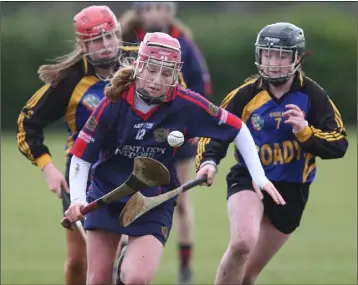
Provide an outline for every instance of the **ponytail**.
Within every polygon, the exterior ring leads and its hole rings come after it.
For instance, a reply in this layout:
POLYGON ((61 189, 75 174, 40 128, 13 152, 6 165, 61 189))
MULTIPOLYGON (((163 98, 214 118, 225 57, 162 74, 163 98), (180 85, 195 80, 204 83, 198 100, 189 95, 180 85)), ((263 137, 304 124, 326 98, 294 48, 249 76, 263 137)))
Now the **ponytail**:
POLYGON ((120 69, 116 72, 111 80, 111 84, 106 87, 104 92, 106 97, 111 101, 118 101, 122 94, 129 86, 133 81, 134 68, 131 66, 129 67, 124 67, 120 69))
POLYGON ((38 73, 40 80, 47 84, 56 85, 60 80, 66 76, 69 69, 70 68, 77 63, 82 60, 83 56, 83 52, 79 45, 76 45, 76 48, 71 52, 63 56, 61 56, 55 59, 56 63, 54 64, 49 64, 41 65, 38 70, 38 73))

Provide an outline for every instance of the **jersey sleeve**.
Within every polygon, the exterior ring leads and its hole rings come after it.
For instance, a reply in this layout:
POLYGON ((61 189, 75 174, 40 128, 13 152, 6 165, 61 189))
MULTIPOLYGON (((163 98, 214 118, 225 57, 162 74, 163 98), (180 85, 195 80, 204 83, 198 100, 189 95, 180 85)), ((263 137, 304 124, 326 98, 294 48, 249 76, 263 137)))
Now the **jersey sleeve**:
MULTIPOLYGON (((212 161, 218 165, 222 159, 226 156, 228 148, 231 142, 232 141, 225 141, 217 140, 203 137, 198 140, 197 152, 195 160, 196 164, 196 169, 199 171, 200 165, 206 161, 212 161)), ((235 113, 235 103, 232 97, 237 94, 237 89, 229 93, 227 97, 221 102, 220 107, 231 113, 235 113), (231 98, 228 101, 227 98, 231 98)))
POLYGON ((310 153, 323 159, 327 159, 340 158, 344 156, 348 147, 348 143, 347 136, 340 113, 334 103, 324 91, 324 90, 317 86, 310 91, 311 101, 311 109, 307 117, 308 125, 301 132, 295 134, 305 151, 310 153))
POLYGON ((114 107, 114 103, 111 103, 107 98, 103 98, 99 105, 96 108, 88 119, 78 136, 71 151, 72 154, 81 159, 87 162, 94 163, 97 159, 103 145, 103 142, 107 134, 111 131, 112 123, 113 119, 116 114, 113 114, 114 107))
POLYGON ((47 163, 51 162, 51 158, 49 149, 44 143, 44 133, 43 131, 45 127, 63 117, 65 113, 74 88, 77 82, 77 78, 67 77, 54 86, 48 84, 39 89, 27 102, 20 112, 17 123, 17 145, 20 152, 28 158, 33 164, 43 168, 47 163))
MULTIPOLYGON (((222 159, 226 156, 227 152, 230 142, 206 138, 200 138, 198 142, 196 158, 195 160, 197 171, 200 167, 200 165, 206 161, 212 161, 218 165, 222 159)), ((242 113, 245 106, 250 99, 250 97, 253 92, 251 91, 254 80, 252 80, 229 92, 227 96, 221 101, 220 107, 237 116, 241 116, 242 113)))
POLYGON ((200 95, 189 90, 179 90, 179 96, 185 99, 189 104, 185 114, 189 122, 187 125, 187 135, 194 137, 201 137, 210 138, 225 143, 231 143, 239 133, 242 123, 240 119, 226 110, 215 105, 200 95))

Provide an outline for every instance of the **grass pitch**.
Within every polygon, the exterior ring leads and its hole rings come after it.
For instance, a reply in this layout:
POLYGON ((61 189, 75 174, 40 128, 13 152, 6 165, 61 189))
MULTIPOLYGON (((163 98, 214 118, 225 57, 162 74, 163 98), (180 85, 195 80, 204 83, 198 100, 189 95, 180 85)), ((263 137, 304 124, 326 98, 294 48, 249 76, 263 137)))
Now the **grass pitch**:
MULTIPOLYGON (((349 136, 349 151, 343 159, 327 161, 318 159, 317 179, 312 186, 309 200, 301 226, 294 235, 266 268, 259 280, 259 284, 357 284, 357 258, 357 150, 356 131, 352 129, 349 136)), ((41 171, 29 163, 16 149, 16 138, 14 134, 2 134, 1 145, 1 284, 64 284, 63 272, 65 253, 65 234, 59 223, 62 213, 60 201, 47 188, 41 171)), ((228 156, 222 163, 214 185, 209 188, 200 187, 190 193, 195 210, 195 231, 196 241, 194 251, 195 284, 213 284, 218 264, 227 246, 229 235, 226 208, 226 193, 225 176, 234 161, 230 150, 228 156)), ((175 228, 173 227, 158 273, 152 284, 175 284, 178 265, 175 228)), ((65 135, 61 133, 48 135, 46 142, 50 147, 56 164, 60 169, 64 169, 63 146, 65 135)))

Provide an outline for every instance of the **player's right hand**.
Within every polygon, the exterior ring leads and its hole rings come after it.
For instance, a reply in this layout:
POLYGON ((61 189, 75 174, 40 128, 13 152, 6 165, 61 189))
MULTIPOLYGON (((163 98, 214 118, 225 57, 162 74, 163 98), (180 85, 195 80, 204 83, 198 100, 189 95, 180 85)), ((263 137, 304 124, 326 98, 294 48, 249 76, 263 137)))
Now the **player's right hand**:
POLYGON ((62 197, 61 192, 61 187, 65 187, 64 188, 69 194, 69 188, 65 178, 63 174, 55 167, 53 163, 49 162, 51 163, 46 164, 42 170, 45 176, 45 179, 48 186, 51 191, 55 193, 60 198, 62 197))
POLYGON ((83 214, 82 216, 81 210, 89 203, 78 203, 80 202, 71 204, 69 208, 65 211, 65 215, 71 222, 75 222, 83 219, 83 214))
POLYGON ((279 192, 271 182, 268 182, 268 183, 264 185, 263 189, 261 190, 255 182, 253 180, 253 185, 254 189, 261 199, 263 199, 263 198, 262 190, 266 192, 268 193, 277 205, 285 205, 286 203, 285 201, 279 192))
POLYGON ((210 186, 211 186, 214 181, 214 179, 216 172, 216 168, 214 165, 210 164, 207 164, 202 167, 201 167, 197 173, 196 177, 199 178, 205 176, 203 175, 207 175, 207 185, 210 186))

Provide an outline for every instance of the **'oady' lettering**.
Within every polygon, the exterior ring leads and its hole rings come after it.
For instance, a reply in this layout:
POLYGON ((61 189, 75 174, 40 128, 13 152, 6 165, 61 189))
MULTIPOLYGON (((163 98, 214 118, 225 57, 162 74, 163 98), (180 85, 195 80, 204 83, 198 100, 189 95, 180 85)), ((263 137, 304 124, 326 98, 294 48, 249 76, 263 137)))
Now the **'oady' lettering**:
POLYGON ((301 148, 298 142, 294 140, 295 141, 285 141, 281 143, 274 143, 273 145, 265 144, 260 147, 256 146, 258 152, 261 160, 262 164, 266 166, 273 164, 273 165, 282 164, 286 164, 290 163, 293 159, 300 160, 301 158, 301 148))

